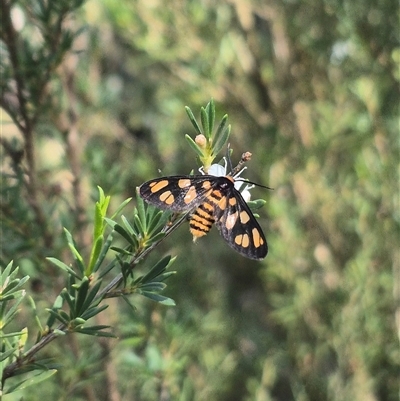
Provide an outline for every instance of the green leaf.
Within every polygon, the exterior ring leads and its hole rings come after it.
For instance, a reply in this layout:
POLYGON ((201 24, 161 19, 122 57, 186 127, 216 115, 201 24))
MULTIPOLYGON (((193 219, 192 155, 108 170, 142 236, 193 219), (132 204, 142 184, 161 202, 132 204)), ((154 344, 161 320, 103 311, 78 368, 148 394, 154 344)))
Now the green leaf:
POLYGON ((25 333, 22 331, 18 332, 6 333, 2 333, 0 338, 6 338, 15 337, 19 337, 23 335, 25 333))
POLYGON ((107 239, 98 256, 95 264, 93 267, 93 272, 97 272, 98 271, 106 256, 111 246, 113 239, 113 232, 112 232, 108 235, 107 239))
POLYGON ((208 119, 209 123, 208 128, 210 135, 212 134, 215 121, 215 105, 213 100, 212 98, 208 104, 207 103, 206 110, 208 114, 208 119))
POLYGON ((80 283, 75 304, 74 316, 80 316, 82 312, 82 308, 86 299, 86 296, 88 292, 89 286, 89 279, 85 276, 80 283))
MULTIPOLYGON (((101 331, 95 328, 97 326, 94 326, 94 328, 89 327, 87 328, 81 328, 76 330, 76 332, 83 334, 99 337, 116 338, 116 337, 113 333, 101 331)), ((110 326, 104 326, 106 328, 110 326)))
MULTIPOLYGON (((0 362, 4 361, 5 360, 9 357, 15 352, 17 351, 17 347, 13 348, 12 348, 4 352, 0 352, 0 362)), ((1 338, 6 337, 8 337, 3 334, 2 334, 1 338)))
POLYGON ((104 216, 100 202, 96 202, 95 207, 94 219, 93 234, 93 240, 97 239, 97 238, 103 234, 103 218, 104 216))
MULTIPOLYGON (((135 229, 137 227, 133 227, 124 215, 123 216, 122 214, 121 219, 126 229, 130 236, 134 236, 136 237, 138 236, 140 231, 135 229)), ((140 219, 137 214, 135 216, 139 218, 140 219)))
POLYGON ((165 283, 159 282, 149 282, 140 286, 140 291, 146 291, 157 292, 161 291, 165 289, 167 285, 165 283))
MULTIPOLYGON (((73 300, 71 296, 68 292, 66 288, 64 288, 61 292, 60 294, 63 298, 68 304, 70 311, 70 313, 71 317, 75 317, 75 305, 73 300)), ((59 313, 63 313, 65 311, 60 310, 59 313)))
POLYGON ((9 301, 15 299, 16 295, 14 294, 10 294, 0 297, 0 301, 4 303, 4 302, 9 301))
MULTIPOLYGON (((157 281, 164 281, 169 277, 172 275, 174 275, 178 272, 174 271, 170 271, 172 272, 165 272, 161 274, 156 277, 157 281)), ((151 280, 150 282, 152 282, 151 280)))
POLYGON ((203 107, 201 107, 201 121, 204 132, 205 137, 208 139, 211 137, 211 133, 209 129, 209 119, 208 114, 205 108, 203 107))
MULTIPOLYGON (((2 316, 2 329, 3 329, 12 321, 15 316, 19 311, 19 306, 24 298, 24 294, 23 296, 18 297, 12 305, 10 309, 2 316)), ((21 292, 22 293, 26 294, 25 293, 22 289, 21 292)))
POLYGON ((133 198, 129 197, 131 198, 128 198, 119 205, 115 212, 111 217, 111 219, 113 219, 120 214, 120 213, 131 200, 133 198))
POLYGON ((64 331, 56 328, 57 329, 52 330, 54 331, 52 332, 58 336, 64 336, 68 333, 64 331))
POLYGON ((118 224, 117 223, 114 227, 114 230, 124 238, 127 242, 133 246, 135 246, 135 241, 133 238, 135 237, 130 236, 128 232, 123 227, 118 224))
POLYGON ((156 231, 165 225, 170 215, 170 212, 157 211, 157 213, 153 215, 153 217, 149 222, 147 229, 147 234, 150 236, 156 231))
POLYGON ((255 200, 247 202, 247 204, 251 210, 255 210, 259 209, 266 204, 266 201, 262 199, 259 199, 255 200))
POLYGON ((45 310, 50 311, 50 310, 55 313, 50 313, 50 315, 46 323, 47 327, 51 328, 53 325, 56 319, 57 314, 57 310, 58 310, 62 307, 63 303, 63 298, 60 296, 62 295, 58 295, 54 303, 52 309, 48 308, 45 310))
POLYGON ((164 272, 166 268, 169 264, 171 260, 171 256, 167 255, 152 267, 149 272, 145 275, 141 277, 140 282, 142 283, 146 283, 150 281, 156 277, 160 274, 164 272))
MULTIPOLYGON (((65 311, 59 310, 61 311, 57 311, 49 308, 46 308, 46 311, 48 311, 50 315, 54 317, 54 320, 58 320, 59 321, 65 325, 68 325, 69 320, 70 320, 68 315, 67 315, 65 311)), ((51 325, 47 325, 50 327, 51 327, 52 323, 51 325)))
POLYGON ((176 305, 174 301, 170 298, 166 297, 156 293, 144 291, 140 294, 154 301, 162 304, 168 306, 174 306, 176 305))
POLYGON ((64 263, 57 259, 52 257, 47 257, 46 259, 55 265, 68 273, 78 279, 81 280, 81 277, 70 267, 64 263))
POLYGON ((21 390, 28 388, 30 386, 37 385, 43 381, 46 380, 55 374, 58 371, 55 369, 51 369, 39 373, 34 376, 27 379, 21 381, 15 384, 6 390, 3 394, 10 394, 15 392, 21 390))
MULTIPOLYGON (((24 278, 20 279, 15 279, 9 282, 2 292, 3 295, 5 295, 10 292, 14 293, 18 292, 16 290, 22 286, 29 280, 29 276, 25 276, 24 278)), ((5 298, 0 296, 0 299, 4 299, 5 298)))
POLYGON ((197 133, 198 134, 202 134, 202 132, 199 125, 198 124, 191 110, 188 106, 185 106, 185 109, 188 116, 197 133))
POLYGON ((147 231, 143 223, 146 224, 146 222, 144 221, 142 222, 138 215, 134 215, 134 216, 133 220, 135 225, 140 233, 145 234, 147 231))
MULTIPOLYGON (((101 280, 96 281, 91 289, 89 286, 89 290, 87 294, 83 304, 82 305, 82 312, 85 312, 90 307, 92 302, 96 296, 101 286, 101 280)), ((101 300, 101 299, 100 299, 96 301, 96 307, 101 300)))
POLYGON ((231 129, 230 125, 226 126, 227 119, 228 117, 229 116, 225 115, 222 120, 219 126, 213 142, 212 153, 213 155, 217 155, 221 150, 225 144, 228 140, 230 133, 231 129))
POLYGON ((75 331, 78 329, 82 328, 83 326, 86 322, 86 320, 80 317, 79 317, 72 319, 69 323, 69 327, 70 331, 75 331))
MULTIPOLYGON (((102 195, 102 197, 100 201, 101 211, 102 218, 106 216, 111 198, 110 196, 105 196, 103 190, 99 187, 97 188, 101 189, 102 195)), ((103 221, 100 222, 103 223, 103 221)), ((102 231, 101 233, 103 233, 102 231)))
POLYGON ((139 191, 139 187, 137 187, 136 190, 136 204, 137 202, 136 208, 139 218, 143 223, 144 225, 146 222, 146 210, 145 206, 144 201, 141 197, 139 191))
POLYGON ((88 309, 82 314, 82 319, 83 317, 86 321, 87 320, 96 315, 100 313, 104 310, 108 308, 108 305, 103 305, 99 307, 92 307, 88 309))
POLYGON ((117 223, 112 219, 105 217, 104 216, 104 220, 113 230, 114 228, 114 227, 117 223))
POLYGON ((203 157, 204 156, 204 152, 196 143, 190 136, 186 134, 185 137, 189 144, 199 157, 203 157))
POLYGON ((17 266, 12 272, 13 266, 13 262, 11 261, 6 267, 0 276, 0 283, 1 289, 0 293, 2 293, 4 288, 5 287, 7 286, 4 284, 14 279, 17 275, 19 269, 17 266))
MULTIPOLYGON (((120 254, 128 256, 132 256, 133 254, 132 252, 126 249, 125 249, 118 247, 114 247, 114 246, 110 248, 110 249, 120 254)), ((104 274, 102 271, 101 276, 104 276, 104 274)))
POLYGON ((83 274, 84 274, 85 269, 82 256, 81 256, 76 247, 73 239, 72 236, 66 228, 64 228, 64 231, 67 238, 67 242, 70 249, 79 269, 82 275, 83 274))
POLYGON ((92 274, 94 265, 95 264, 102 249, 104 241, 104 237, 105 236, 101 235, 96 239, 94 246, 92 248, 91 254, 88 266, 85 273, 86 276, 90 276, 92 274))
POLYGON ((157 242, 165 236, 165 234, 166 233, 160 232, 149 238, 146 242, 146 246, 148 247, 152 245, 152 244, 157 242))

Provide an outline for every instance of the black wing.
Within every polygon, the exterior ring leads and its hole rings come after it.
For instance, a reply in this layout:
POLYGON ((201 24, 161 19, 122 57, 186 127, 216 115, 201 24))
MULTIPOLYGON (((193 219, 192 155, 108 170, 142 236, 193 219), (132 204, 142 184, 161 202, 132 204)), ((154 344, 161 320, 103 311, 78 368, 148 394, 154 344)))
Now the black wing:
POLYGON ((256 219, 238 190, 232 185, 227 191, 225 196, 226 202, 222 203, 219 207, 215 209, 215 223, 221 234, 228 244, 235 250, 244 256, 252 259, 259 260, 265 258, 268 252, 268 248, 266 239, 262 230, 256 219))
POLYGON ((205 175, 198 175, 194 176, 173 176, 157 178, 146 182, 140 186, 139 191, 141 197, 147 202, 161 209, 179 212, 186 212, 198 207, 213 190, 216 184, 216 177, 205 175))

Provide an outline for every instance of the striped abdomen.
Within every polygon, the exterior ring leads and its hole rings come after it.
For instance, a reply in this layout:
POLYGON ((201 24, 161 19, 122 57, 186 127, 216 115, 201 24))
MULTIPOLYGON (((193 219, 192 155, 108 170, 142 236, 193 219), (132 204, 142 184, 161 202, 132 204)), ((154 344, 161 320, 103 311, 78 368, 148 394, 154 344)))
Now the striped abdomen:
POLYGON ((212 190, 204 202, 197 208, 195 210, 191 216, 189 224, 190 226, 190 231, 195 239, 202 236, 206 235, 210 230, 215 221, 215 208, 219 203, 223 196, 219 190, 212 190))

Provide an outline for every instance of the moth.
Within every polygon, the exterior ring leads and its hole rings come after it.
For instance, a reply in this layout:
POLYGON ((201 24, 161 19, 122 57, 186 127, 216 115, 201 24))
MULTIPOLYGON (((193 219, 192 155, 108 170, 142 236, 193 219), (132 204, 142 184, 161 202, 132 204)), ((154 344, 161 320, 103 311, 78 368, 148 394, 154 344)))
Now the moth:
POLYGON ((183 175, 157 178, 146 182, 140 186, 139 191, 140 195, 146 202, 164 210, 182 213, 189 213, 189 224, 194 240, 207 234, 214 224, 230 247, 244 256, 251 259, 260 260, 266 257, 268 250, 267 242, 264 233, 240 192, 234 185, 234 178, 230 176, 197 175, 191 176, 183 175))

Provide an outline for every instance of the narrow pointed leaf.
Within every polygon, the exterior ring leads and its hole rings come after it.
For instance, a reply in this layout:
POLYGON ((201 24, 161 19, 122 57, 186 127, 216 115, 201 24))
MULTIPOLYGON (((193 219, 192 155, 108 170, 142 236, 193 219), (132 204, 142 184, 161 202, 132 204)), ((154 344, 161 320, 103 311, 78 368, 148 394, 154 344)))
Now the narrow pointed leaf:
POLYGON ((217 133, 214 138, 213 147, 212 151, 213 155, 217 155, 221 150, 227 141, 228 141, 231 129, 230 125, 226 126, 227 117, 229 116, 225 115, 218 129, 217 133))
POLYGON ((215 105, 213 99, 211 99, 211 100, 207 105, 207 110, 209 123, 208 127, 210 134, 212 134, 215 121, 215 105))
POLYGON ((144 292, 140 293, 144 296, 156 302, 160 303, 164 305, 170 306, 174 306, 176 305, 174 301, 170 298, 166 297, 156 293, 149 292, 144 291, 144 292))
POLYGON ((93 235, 93 239, 95 239, 102 235, 103 231, 103 215, 100 203, 96 201, 95 208, 94 218, 93 235))
POLYGON ((54 375, 57 371, 56 369, 51 369, 42 372, 28 379, 19 382, 15 384, 8 388, 7 389, 4 393, 5 394, 10 394, 18 390, 22 390, 28 388, 26 387, 37 385, 41 382, 48 379, 49 378, 54 375))
POLYGON ((146 220, 146 210, 144 201, 140 196, 139 191, 139 187, 137 187, 136 190, 136 205, 137 213, 139 217, 140 220, 144 222, 142 223, 145 224, 146 220))
POLYGON ((116 337, 113 333, 102 331, 96 330, 98 329, 93 329, 89 327, 90 328, 82 328, 78 330, 75 331, 83 334, 99 337, 116 338, 116 337))
MULTIPOLYGON (((68 319, 64 316, 65 312, 62 314, 57 311, 47 308, 46 310, 48 311, 50 315, 54 317, 54 319, 59 321, 65 325, 68 325, 69 320, 69 316, 68 319)), ((50 325, 49 327, 51 327, 50 325)))
POLYGON ((156 234, 146 241, 146 247, 148 247, 152 245, 152 244, 157 242, 165 236, 165 233, 161 232, 158 232, 160 233, 156 234))
POLYGON ((113 239, 113 232, 111 232, 108 236, 106 241, 105 241, 104 245, 101 250, 101 251, 98 256, 95 264, 93 268, 93 272, 97 272, 98 271, 106 256, 111 246, 113 239))
POLYGON ((8 278, 9 282, 11 280, 15 277, 16 273, 17 272, 19 268, 17 266, 11 274, 11 271, 13 266, 13 262, 11 261, 4 270, 0 276, 1 281, 0 284, 2 287, 8 278))
POLYGON ((80 280, 81 278, 72 268, 59 260, 55 258, 51 257, 49 257, 45 258, 55 265, 80 280))
POLYGON ((89 288, 89 281, 87 277, 84 277, 79 287, 77 296, 75 304, 75 316, 80 316, 83 311, 82 307, 84 305, 89 288))
POLYGON ((185 106, 185 109, 187 114, 195 129, 198 134, 202 134, 202 133, 201 129, 196 120, 191 110, 188 106, 185 106))
POLYGON ((149 282, 140 286, 140 291, 144 291, 159 292, 165 289, 167 285, 165 283, 159 282, 149 282))
POLYGON ((83 274, 85 270, 83 259, 76 247, 75 243, 69 231, 65 228, 64 229, 64 230, 67 240, 68 245, 74 258, 81 273, 83 274))
POLYGON ((104 310, 108 308, 108 305, 103 305, 99 307, 94 307, 90 308, 82 314, 82 319, 83 317, 86 321, 87 320, 96 315, 100 313, 104 310))
POLYGON ((190 136, 186 134, 185 137, 189 144, 199 157, 203 157, 204 156, 204 152, 203 151, 190 136))
POLYGON ((129 244, 134 245, 135 245, 135 241, 133 239, 125 229, 126 228, 124 228, 118 224, 117 223, 114 227, 114 230, 124 238, 129 244))
MULTIPOLYGON (((174 275, 178 272, 174 271, 170 271, 172 272, 165 272, 159 275, 155 278, 156 280, 161 282, 166 280, 166 279, 172 275, 174 275)), ((151 279, 150 282, 152 282, 151 279)))
POLYGON ((211 133, 209 130, 209 121, 208 114, 205 108, 202 107, 201 110, 201 119, 202 125, 204 132, 205 137, 208 139, 210 138, 211 134, 211 133))
MULTIPOLYGON (((98 280, 88 292, 85 300, 82 306, 82 310, 85 311, 90 307, 93 300, 96 296, 101 286, 101 280, 98 280)), ((100 298, 97 303, 100 302, 100 298)))
POLYGON ((92 248, 92 250, 89 263, 85 273, 86 276, 90 276, 93 272, 93 268, 95 264, 102 249, 104 241, 104 235, 99 235, 101 236, 97 237, 95 242, 92 248))
MULTIPOLYGON (((13 349, 10 349, 4 352, 0 352, 0 362, 4 361, 5 360, 15 352, 16 352, 17 349, 15 348, 11 348, 13 349)), ((2 336, 3 338, 3 335, 2 336)))
POLYGON ((111 217, 111 219, 113 219, 120 214, 120 213, 125 207, 132 199, 132 197, 128 198, 119 205, 115 212, 111 217))
POLYGON ((255 210, 259 209, 265 205, 266 203, 266 201, 262 199, 258 199, 256 200, 255 200, 247 202, 247 204, 251 210, 255 210))
MULTIPOLYGON (((61 292, 61 294, 60 294, 63 298, 68 304, 70 311, 72 317, 75 317, 75 306, 73 301, 70 295, 67 291, 68 290, 64 288, 61 292)), ((60 310, 59 313, 63 313, 65 311, 60 310)))
POLYGON ((163 272, 166 268, 171 260, 171 257, 172 256, 168 255, 162 259, 152 267, 150 271, 145 275, 142 277, 141 282, 145 283, 153 279, 163 272))

